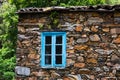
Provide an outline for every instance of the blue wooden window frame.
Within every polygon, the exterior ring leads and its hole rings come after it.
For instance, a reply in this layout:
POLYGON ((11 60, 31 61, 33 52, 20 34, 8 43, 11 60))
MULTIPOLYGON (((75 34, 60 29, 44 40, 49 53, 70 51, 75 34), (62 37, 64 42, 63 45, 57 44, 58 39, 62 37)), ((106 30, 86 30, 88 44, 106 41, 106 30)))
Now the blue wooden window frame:
POLYGON ((66 32, 42 32, 41 35, 41 67, 44 68, 65 68, 66 64, 66 32), (51 36, 51 48, 52 46, 51 51, 51 64, 45 64, 45 56, 48 54, 45 54, 45 45, 46 45, 45 41, 46 37, 45 39, 46 36, 51 36), (60 54, 56 54, 56 50, 55 46, 57 45, 56 42, 56 36, 62 36, 62 43, 60 44, 62 47, 62 53, 60 54), (62 63, 61 64, 57 64, 55 63, 57 59, 55 58, 58 58, 54 56, 60 56, 58 55, 62 56, 62 63))

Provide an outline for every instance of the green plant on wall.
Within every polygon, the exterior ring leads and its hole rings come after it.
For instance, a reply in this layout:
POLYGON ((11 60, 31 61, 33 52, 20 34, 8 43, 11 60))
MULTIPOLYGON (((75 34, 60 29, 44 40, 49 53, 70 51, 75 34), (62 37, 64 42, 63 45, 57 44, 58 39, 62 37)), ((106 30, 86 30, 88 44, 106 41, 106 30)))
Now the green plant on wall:
POLYGON ((54 11, 55 12, 51 12, 50 17, 49 15, 50 21, 49 28, 57 28, 59 23, 59 16, 58 12, 54 11))
POLYGON ((43 27, 43 24, 38 24, 39 29, 43 29, 44 25, 43 27))

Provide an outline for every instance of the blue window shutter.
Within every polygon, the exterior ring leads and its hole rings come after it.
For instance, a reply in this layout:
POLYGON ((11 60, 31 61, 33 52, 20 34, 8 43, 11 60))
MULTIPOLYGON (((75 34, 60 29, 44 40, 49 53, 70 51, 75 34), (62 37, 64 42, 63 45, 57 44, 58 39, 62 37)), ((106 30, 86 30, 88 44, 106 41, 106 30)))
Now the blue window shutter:
POLYGON ((58 68, 56 67, 61 68, 65 68, 66 64, 66 32, 42 32, 41 35, 41 67, 46 68, 58 68), (46 36, 51 36, 52 40, 51 41, 51 48, 52 46, 51 51, 52 51, 51 56, 51 62, 52 60, 51 65, 49 65, 45 64, 45 54, 46 56, 45 51, 45 46, 46 44, 45 43, 46 39, 45 41, 46 37, 45 39, 46 36), (61 57, 62 55, 62 64, 56 64, 56 59, 57 61, 56 56, 59 54, 56 54, 56 44, 57 46, 56 41, 56 36, 60 36, 58 35, 62 36, 62 44, 59 45, 62 45, 62 52, 61 57))

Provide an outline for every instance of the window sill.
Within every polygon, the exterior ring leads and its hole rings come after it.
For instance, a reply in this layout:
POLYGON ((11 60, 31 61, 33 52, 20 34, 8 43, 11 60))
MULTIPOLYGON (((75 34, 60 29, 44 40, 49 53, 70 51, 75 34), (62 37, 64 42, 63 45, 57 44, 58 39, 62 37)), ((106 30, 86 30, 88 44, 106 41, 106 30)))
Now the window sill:
POLYGON ((42 67, 40 68, 47 69, 65 69, 65 67, 42 67))

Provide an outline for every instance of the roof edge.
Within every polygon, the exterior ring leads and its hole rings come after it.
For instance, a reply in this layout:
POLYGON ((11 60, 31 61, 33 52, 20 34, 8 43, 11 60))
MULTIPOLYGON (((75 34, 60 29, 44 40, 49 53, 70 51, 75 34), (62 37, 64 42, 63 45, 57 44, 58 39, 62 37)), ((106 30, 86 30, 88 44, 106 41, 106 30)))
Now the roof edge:
POLYGON ((18 15, 20 13, 43 13, 53 11, 65 11, 72 12, 70 11, 74 12, 78 11, 83 12, 90 11, 99 12, 97 11, 104 12, 109 12, 120 11, 120 5, 112 5, 114 6, 110 5, 98 5, 96 6, 75 6, 65 7, 57 6, 47 7, 39 8, 35 7, 23 8, 17 11, 18 15))

